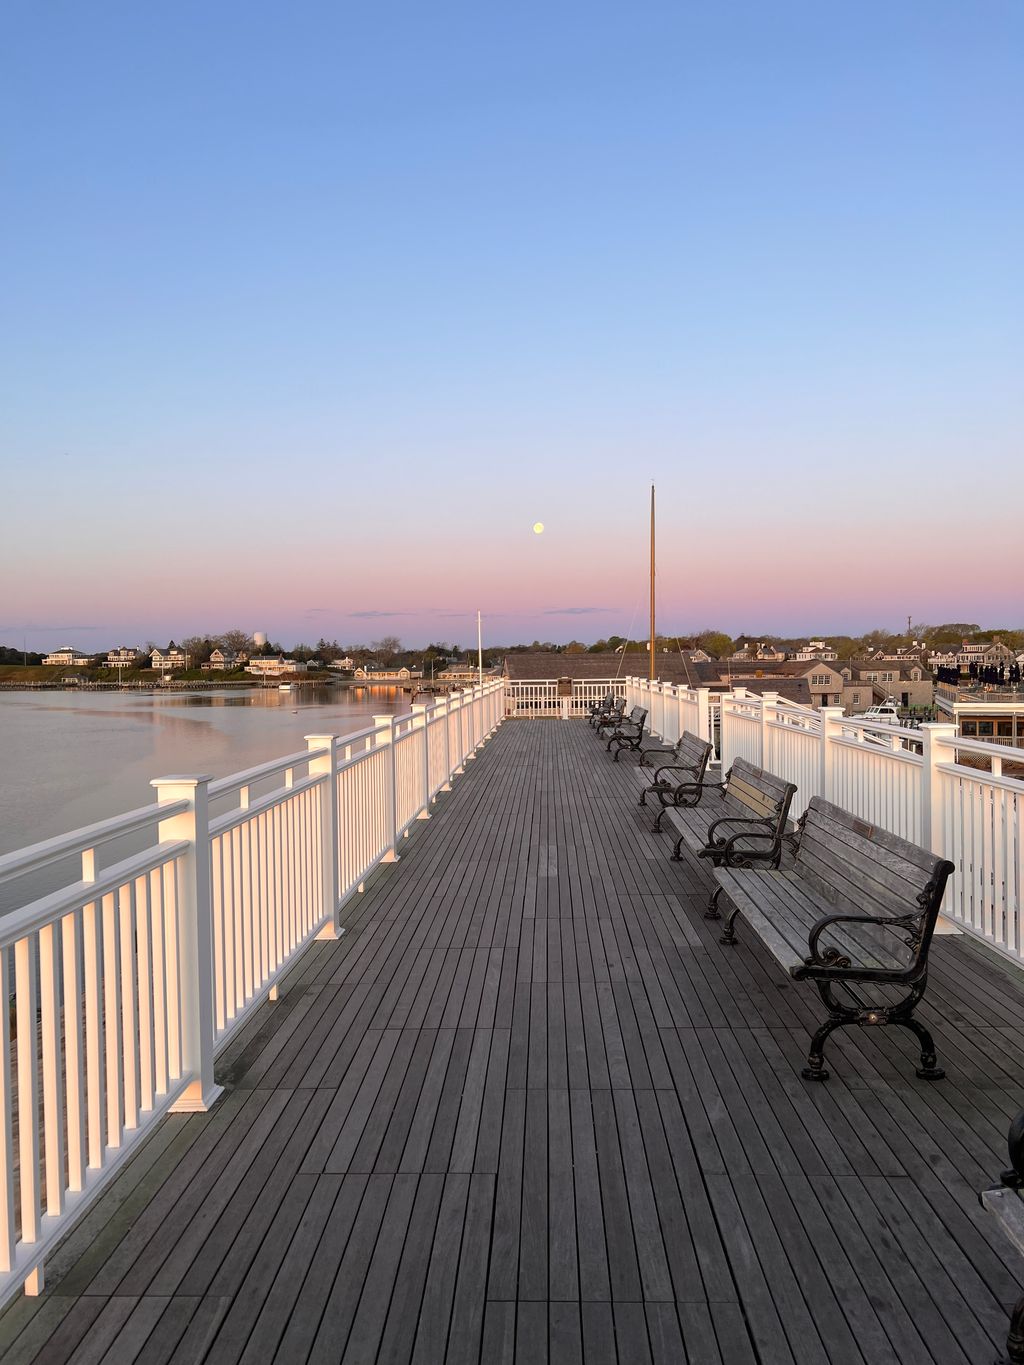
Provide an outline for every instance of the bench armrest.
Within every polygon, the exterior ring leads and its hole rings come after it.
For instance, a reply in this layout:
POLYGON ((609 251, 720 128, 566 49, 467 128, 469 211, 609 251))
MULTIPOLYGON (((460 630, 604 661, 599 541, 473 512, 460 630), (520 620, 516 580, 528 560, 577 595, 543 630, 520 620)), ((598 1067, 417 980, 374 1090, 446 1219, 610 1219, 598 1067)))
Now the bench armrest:
POLYGON ((764 831, 765 837, 776 838, 775 832, 763 817, 750 817, 726 816, 713 821, 707 829, 707 839, 711 842, 720 826, 738 825, 749 826, 755 826, 764 831))
MULTIPOLYGON (((679 772, 695 774, 696 770, 693 767, 681 765, 665 764, 667 765, 661 765, 655 769, 653 775, 656 782, 662 772, 679 772)), ((692 785, 703 785, 695 779, 692 785)))
POLYGON ((838 923, 871 924, 904 931, 911 936, 911 944, 915 934, 920 930, 922 917, 918 914, 909 914, 905 916, 883 916, 847 913, 837 913, 823 916, 815 922, 809 933, 808 940, 809 955, 807 966, 826 966, 832 968, 848 968, 852 965, 849 958, 834 948, 827 948, 819 952, 818 943, 822 934, 833 925, 838 923))

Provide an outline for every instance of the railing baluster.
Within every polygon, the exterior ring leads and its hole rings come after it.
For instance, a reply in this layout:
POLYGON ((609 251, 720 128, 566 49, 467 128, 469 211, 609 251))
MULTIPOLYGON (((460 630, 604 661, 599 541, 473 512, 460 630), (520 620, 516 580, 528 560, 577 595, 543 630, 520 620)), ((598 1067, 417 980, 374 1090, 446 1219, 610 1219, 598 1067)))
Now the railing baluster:
POLYGON ((40 1023, 41 1027, 42 1063, 43 1124, 45 1160, 46 1208, 48 1215, 60 1216, 64 1207, 64 1109, 62 1101, 61 976, 59 947, 56 923, 50 923, 39 930, 40 1023))
POLYGON ((7 1002, 11 999, 10 961, 11 949, 0 947, 0 1000, 4 1004, 0 1014, 0 1271, 9 1272, 14 1268, 16 1251, 13 1110, 14 1088, 12 1070, 10 1012, 7 1002))
MULTIPOLYGON (((30 1244, 38 1242, 40 1233, 41 1201, 39 1178, 39 1088, 37 1042, 37 994, 35 936, 25 936, 15 943, 15 991, 16 997, 19 1178, 21 1225, 21 1241, 30 1244)), ((42 1275, 35 1272, 25 1284, 26 1293, 37 1294, 42 1290, 42 1275)))

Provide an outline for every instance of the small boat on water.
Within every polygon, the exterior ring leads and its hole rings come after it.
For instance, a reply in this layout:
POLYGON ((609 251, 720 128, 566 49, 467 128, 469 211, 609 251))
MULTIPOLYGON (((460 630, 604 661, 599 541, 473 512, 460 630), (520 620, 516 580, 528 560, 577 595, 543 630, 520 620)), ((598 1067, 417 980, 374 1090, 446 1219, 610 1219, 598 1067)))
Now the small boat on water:
POLYGON ((284 692, 289 692, 293 689, 290 683, 283 683, 279 685, 278 690, 284 692))

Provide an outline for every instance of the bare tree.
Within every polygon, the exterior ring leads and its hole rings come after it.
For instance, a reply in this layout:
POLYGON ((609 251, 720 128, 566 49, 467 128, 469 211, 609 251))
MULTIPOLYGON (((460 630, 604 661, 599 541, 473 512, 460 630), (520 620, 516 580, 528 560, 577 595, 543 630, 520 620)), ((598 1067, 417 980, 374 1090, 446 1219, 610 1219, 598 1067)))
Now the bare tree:
POLYGON ((401 642, 399 638, 394 636, 386 636, 379 640, 372 642, 371 648, 380 663, 384 665, 390 664, 401 649, 401 642))
POLYGON ((236 655, 243 652, 250 653, 253 647, 252 637, 247 631, 236 628, 227 631, 220 635, 219 640, 221 647, 232 652, 236 655))

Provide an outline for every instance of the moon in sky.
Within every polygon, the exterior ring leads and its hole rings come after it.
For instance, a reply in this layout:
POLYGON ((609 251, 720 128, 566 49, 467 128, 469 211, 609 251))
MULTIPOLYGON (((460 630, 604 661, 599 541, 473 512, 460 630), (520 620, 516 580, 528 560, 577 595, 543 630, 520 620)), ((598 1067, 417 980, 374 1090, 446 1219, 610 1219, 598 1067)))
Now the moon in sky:
POLYGON ((537 521, 533 526, 533 532, 537 535, 541 535, 544 531, 544 523, 537 521))

